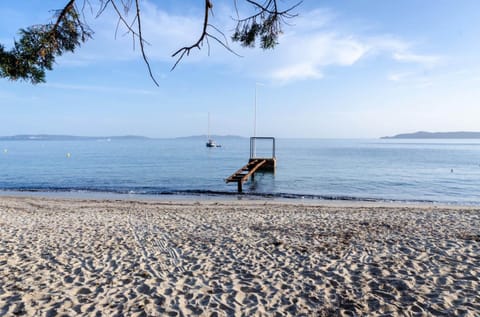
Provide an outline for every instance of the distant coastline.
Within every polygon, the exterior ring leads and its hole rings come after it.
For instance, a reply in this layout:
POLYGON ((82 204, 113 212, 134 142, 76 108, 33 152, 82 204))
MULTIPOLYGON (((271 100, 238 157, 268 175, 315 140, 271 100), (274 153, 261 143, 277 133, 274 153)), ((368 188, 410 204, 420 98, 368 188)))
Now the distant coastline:
POLYGON ((21 134, 23 135, 4 136, 0 136, 0 141, 61 141, 84 140, 112 140, 119 139, 117 140, 138 139, 140 140, 145 139, 150 139, 150 138, 142 136, 129 135, 121 136, 107 136, 103 137, 93 136, 85 136, 63 135, 36 134, 21 134))
MULTIPOLYGON (((64 135, 36 134, 20 134, 22 135, 4 136, 0 136, 0 141, 88 141, 111 140, 152 140, 157 138, 153 138, 142 136, 133 135, 115 136, 86 136, 64 135)), ((228 135, 224 136, 216 135, 212 135, 211 138, 224 140, 227 139, 243 139, 244 137, 240 136, 228 135)), ((179 137, 172 139, 205 139, 208 137, 205 135, 199 135, 195 136, 179 137)))
POLYGON ((386 136, 380 138, 382 139, 480 139, 480 132, 467 132, 463 131, 455 132, 431 132, 419 131, 414 133, 409 133, 399 134, 392 136, 386 136))
MULTIPOLYGON (((154 138, 136 135, 106 136, 87 136, 65 135, 43 134, 18 134, 20 135, 4 136, 0 136, 0 141, 90 141, 133 140, 145 140, 166 139, 189 140, 204 140, 208 138, 207 135, 198 135, 164 138, 154 138)), ((480 139, 480 132, 466 132, 462 131, 458 132, 432 132, 418 131, 420 132, 398 134, 393 136, 385 136, 379 138, 381 139, 480 139)), ((247 137, 235 135, 212 135, 208 137, 217 140, 237 140, 246 139, 247 137)))

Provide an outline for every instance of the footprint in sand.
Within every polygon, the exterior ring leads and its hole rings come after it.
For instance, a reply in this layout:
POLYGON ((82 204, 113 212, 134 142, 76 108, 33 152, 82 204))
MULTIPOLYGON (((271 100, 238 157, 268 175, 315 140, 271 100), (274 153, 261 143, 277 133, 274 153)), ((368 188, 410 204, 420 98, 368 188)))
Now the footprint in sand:
POLYGON ((92 292, 89 288, 83 287, 79 289, 78 289, 76 293, 77 297, 79 295, 88 295, 92 293, 92 292))

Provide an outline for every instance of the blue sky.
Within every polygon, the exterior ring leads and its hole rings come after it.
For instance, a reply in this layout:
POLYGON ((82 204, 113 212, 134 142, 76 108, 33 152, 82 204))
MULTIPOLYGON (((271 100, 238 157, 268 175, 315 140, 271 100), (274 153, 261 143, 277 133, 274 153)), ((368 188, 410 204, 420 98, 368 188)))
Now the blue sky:
MULTIPOLYGON (((193 43, 201 30, 203 1, 142 1, 145 37, 152 44, 145 48, 160 86, 156 87, 150 79, 138 49, 133 50, 131 38, 120 32, 115 39, 116 18, 109 10, 96 20, 87 9, 86 18, 95 33, 94 38, 78 49, 75 54, 67 54, 58 59, 54 70, 47 73, 47 83, 37 85, 0 79, 0 135, 27 134, 123 135, 130 134, 158 137, 169 137, 207 134, 207 112, 211 112, 211 133, 250 136, 253 132, 254 94, 257 86, 257 135, 272 135, 278 137, 351 138, 370 138, 420 130, 435 131, 480 131, 480 0, 327 0, 305 0, 297 10, 298 16, 285 30, 275 50, 245 49, 235 44, 230 46, 243 57, 232 55, 217 44, 211 44, 211 50, 193 51, 172 73, 170 69, 176 60, 169 56, 180 47, 193 43)), ((0 6, 0 42, 9 48, 19 28, 50 21, 51 10, 59 8, 61 1, 1 1, 0 6)), ((233 0, 214 1, 214 24, 227 32, 233 28, 233 0)), ((286 5, 295 1, 282 1, 286 5)))

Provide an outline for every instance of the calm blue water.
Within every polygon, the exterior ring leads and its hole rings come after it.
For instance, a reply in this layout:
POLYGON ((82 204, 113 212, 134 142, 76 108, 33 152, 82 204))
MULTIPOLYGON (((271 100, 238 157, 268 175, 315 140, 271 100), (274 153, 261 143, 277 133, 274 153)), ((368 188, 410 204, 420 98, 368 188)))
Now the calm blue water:
MULTIPOLYGON (((335 140, 277 139, 276 157, 278 166, 275 174, 258 174, 254 182, 244 183, 244 190, 246 194, 286 197, 302 197, 327 199, 425 201, 480 205, 480 140, 335 140)), ((223 147, 210 149, 206 148, 203 140, 179 139, 175 140, 55 141, 0 141, 0 190, 43 191, 86 191, 112 193, 159 194, 206 194, 235 195, 236 184, 226 184, 223 180, 247 162, 249 155, 249 139, 219 140, 223 147)), ((268 150, 260 146, 259 152, 268 150)))

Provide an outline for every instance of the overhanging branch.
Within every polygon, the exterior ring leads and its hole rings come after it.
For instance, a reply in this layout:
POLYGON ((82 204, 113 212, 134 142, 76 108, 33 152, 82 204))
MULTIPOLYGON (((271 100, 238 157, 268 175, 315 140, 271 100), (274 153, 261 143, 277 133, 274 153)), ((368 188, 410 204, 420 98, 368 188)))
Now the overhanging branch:
MULTIPOLYGON (((33 26, 20 30, 21 39, 15 42, 14 47, 8 51, 0 44, 0 77, 5 77, 13 80, 22 79, 35 83, 44 82, 45 70, 51 70, 57 57, 68 51, 72 52, 90 37, 93 33, 85 22, 84 11, 88 6, 92 12, 91 0, 83 0, 83 4, 78 10, 77 5, 80 0, 63 0, 67 3, 62 9, 56 11, 53 21, 47 24, 33 26)), ((240 17, 237 5, 237 0, 232 0, 237 14, 236 25, 232 40, 240 42, 244 46, 253 47, 258 40, 262 49, 273 48, 277 43, 278 37, 287 21, 297 15, 292 12, 302 3, 301 1, 285 9, 280 9, 281 0, 243 0, 253 8, 252 14, 244 18, 240 17)), ((119 26, 124 26, 127 34, 131 35, 135 47, 138 40, 142 57, 147 67, 150 76, 154 83, 158 86, 145 50, 146 41, 143 37, 143 30, 140 0, 99 0, 99 8, 95 16, 101 16, 110 5, 118 18, 117 27, 115 31, 116 36, 119 26), (129 19, 128 12, 134 8, 134 14, 129 19)), ((205 44, 208 48, 210 54, 210 43, 214 41, 230 52, 238 56, 229 46, 227 38, 221 30, 209 22, 214 0, 204 0, 203 22, 200 35, 194 43, 183 47, 174 52, 171 57, 177 58, 171 70, 174 70, 183 58, 196 48, 200 50, 205 44)))
POLYGON ((172 57, 176 57, 178 54, 178 58, 177 60, 171 69, 172 70, 174 70, 178 64, 183 58, 185 54, 188 56, 191 50, 195 48, 196 48, 200 49, 202 44, 204 40, 210 36, 207 31, 209 17, 209 13, 213 6, 210 0, 205 0, 204 15, 203 27, 201 35, 195 43, 189 46, 186 46, 181 48, 174 53, 173 52, 172 57))

